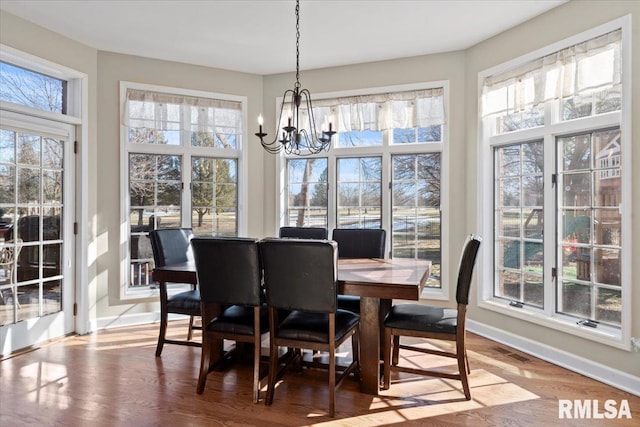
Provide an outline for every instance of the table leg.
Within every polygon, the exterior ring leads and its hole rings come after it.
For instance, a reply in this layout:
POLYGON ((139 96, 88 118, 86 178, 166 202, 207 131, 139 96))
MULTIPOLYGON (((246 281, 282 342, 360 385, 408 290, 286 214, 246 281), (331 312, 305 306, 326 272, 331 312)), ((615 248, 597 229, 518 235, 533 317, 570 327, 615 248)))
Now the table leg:
POLYGON ((384 332, 384 319, 391 309, 392 305, 392 299, 380 299, 379 310, 379 344, 380 360, 382 361, 384 358, 384 344, 383 346, 385 333, 384 332))
POLYGON ((378 395, 380 378, 380 325, 379 321, 380 311, 380 302, 379 298, 371 297, 360 297, 360 360, 361 392, 374 395, 378 395))

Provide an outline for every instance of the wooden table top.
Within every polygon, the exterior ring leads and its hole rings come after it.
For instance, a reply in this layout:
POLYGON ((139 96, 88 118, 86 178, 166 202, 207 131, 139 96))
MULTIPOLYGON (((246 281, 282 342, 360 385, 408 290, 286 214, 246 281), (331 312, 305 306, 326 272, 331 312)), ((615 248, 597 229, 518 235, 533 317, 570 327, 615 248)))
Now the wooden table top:
MULTIPOLYGON (((418 300, 420 293, 425 285, 430 273, 431 261, 398 258, 390 259, 367 259, 339 259, 338 264, 338 282, 339 292, 343 294, 391 299, 397 299, 418 300)), ((154 280, 183 283, 197 283, 195 263, 187 262, 155 268, 153 274, 154 280)))

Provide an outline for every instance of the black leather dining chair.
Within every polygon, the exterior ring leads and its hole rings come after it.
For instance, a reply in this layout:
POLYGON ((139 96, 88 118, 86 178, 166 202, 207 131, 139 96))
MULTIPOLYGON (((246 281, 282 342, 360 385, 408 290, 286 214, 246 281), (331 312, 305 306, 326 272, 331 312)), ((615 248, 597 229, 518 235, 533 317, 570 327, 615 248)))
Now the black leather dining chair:
POLYGON ((313 239, 326 240, 328 237, 328 231, 326 228, 318 227, 304 227, 284 226, 279 228, 279 237, 282 238, 313 239))
MULTIPOLYGON (((156 352, 158 358, 161 354, 165 343, 172 344, 195 346, 201 346, 201 343, 193 341, 193 330, 200 328, 194 325, 194 318, 200 316, 200 294, 196 285, 192 285, 192 289, 168 297, 166 283, 160 282, 160 307, 161 311, 160 328, 156 352), (188 315, 190 317, 186 341, 166 339, 167 322, 169 313, 188 315)), ((153 230, 149 233, 155 266, 159 267, 188 261, 193 259, 190 244, 190 240, 193 234, 191 228, 167 228, 153 230)))
POLYGON ((267 239, 260 242, 260 249, 264 272, 267 305, 269 309, 270 339, 270 356, 269 383, 265 404, 271 405, 274 397, 276 381, 283 375, 289 363, 280 368, 279 347, 287 347, 292 356, 284 362, 291 362, 296 354, 295 349, 303 348, 329 353, 329 415, 335 416, 335 391, 349 374, 359 369, 359 316, 349 311, 337 309, 337 247, 335 242, 318 240, 290 239, 267 239), (339 372, 336 365, 336 350, 347 338, 351 338, 353 357, 351 363, 339 372), (283 310, 292 310, 283 318, 279 318, 283 310))
POLYGON ((463 249, 459 270, 456 292, 457 309, 417 304, 402 304, 394 305, 386 317, 384 323, 385 336, 384 341, 384 388, 389 389, 391 371, 398 372, 404 372, 435 377, 453 379, 461 381, 466 400, 470 400, 471 396, 467 376, 470 371, 465 345, 466 323, 466 309, 468 304, 471 281, 476 259, 482 238, 476 235, 470 235, 463 249), (440 370, 426 369, 414 366, 399 366, 399 352, 400 348, 457 359, 458 373, 452 374, 440 370), (400 343, 400 336, 407 336, 450 341, 455 341, 455 352, 430 349, 414 345, 404 345, 400 343))
MULTIPOLYGON (((338 229, 333 229, 332 240, 336 241, 338 245, 338 254, 339 258, 385 258, 386 232, 384 229, 338 229)), ((349 295, 338 295, 338 308, 352 311, 356 313, 360 313, 360 297, 349 295)))
POLYGON ((262 273, 257 240, 248 238, 196 238, 192 239, 192 244, 201 296, 203 327, 203 344, 197 390, 199 394, 203 393, 208 375, 228 354, 223 354, 222 342, 224 339, 253 344, 253 374, 252 399, 255 404, 259 401, 260 379, 261 336, 268 331, 268 321, 267 308, 262 303, 261 279, 262 273))

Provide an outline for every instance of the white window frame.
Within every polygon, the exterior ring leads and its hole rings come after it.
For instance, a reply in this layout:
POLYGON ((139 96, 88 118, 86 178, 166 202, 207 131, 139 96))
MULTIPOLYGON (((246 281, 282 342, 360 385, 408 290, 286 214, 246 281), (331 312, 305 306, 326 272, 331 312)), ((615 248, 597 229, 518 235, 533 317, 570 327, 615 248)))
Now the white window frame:
POLYGON ((478 224, 489 245, 478 263, 478 276, 479 289, 477 301, 479 307, 614 347, 631 351, 631 254, 632 250, 631 229, 632 160, 631 69, 631 16, 628 15, 484 71, 478 73, 478 111, 481 112, 482 88, 485 77, 496 74, 568 47, 621 28, 622 32, 621 48, 622 64, 622 111, 564 121, 557 121, 551 105, 545 109, 545 126, 496 135, 483 126, 482 117, 478 114, 478 175, 477 199, 478 224), (597 329, 578 325, 574 317, 555 312, 555 292, 556 282, 552 276, 551 267, 557 267, 555 232, 557 222, 555 189, 551 184, 552 176, 556 171, 556 137, 619 126, 622 134, 621 147, 624 154, 622 158, 622 229, 628 231, 622 235, 621 279, 622 313, 620 329, 600 325, 597 329), (494 148, 514 143, 540 140, 544 141, 545 150, 544 191, 544 223, 548 225, 544 233, 555 237, 544 239, 544 281, 545 285, 544 309, 511 307, 505 299, 494 298, 494 202, 494 148))
MULTIPOLYGON (((193 147, 185 145, 134 144, 128 143, 127 130, 124 125, 120 124, 120 200, 121 212, 120 221, 121 263, 120 276, 121 280, 120 291, 120 299, 126 300, 157 297, 159 290, 152 288, 133 289, 128 286, 130 265, 129 240, 130 218, 128 153, 168 155, 176 155, 181 157, 182 161, 181 165, 182 181, 185 185, 181 197, 181 227, 191 227, 191 189, 189 184, 191 180, 191 163, 185 161, 185 155, 200 157, 214 157, 233 158, 237 159, 237 175, 238 179, 237 198, 237 232, 239 236, 246 235, 248 220, 247 215, 248 182, 246 138, 247 132, 247 97, 240 96, 138 83, 120 81, 120 117, 125 110, 127 88, 188 96, 218 99, 238 102, 242 104, 242 137, 236 149, 227 149, 215 147, 193 147)), ((181 286, 176 286, 169 289, 170 294, 184 290, 181 286)))
POLYGON ((92 226, 89 221, 88 195, 89 191, 89 147, 89 103, 88 98, 89 90, 88 75, 79 71, 22 51, 0 43, 0 60, 18 66, 56 78, 67 81, 67 109, 66 114, 55 113, 0 100, 0 106, 2 110, 20 114, 24 120, 30 117, 46 119, 75 126, 75 139, 78 148, 75 157, 75 181, 72 185, 75 191, 74 206, 72 210, 78 229, 71 253, 73 257, 75 280, 74 288, 75 302, 78 308, 75 320, 75 331, 81 334, 88 333, 96 328, 95 312, 90 312, 90 307, 94 305, 90 300, 90 288, 84 284, 89 283, 88 266, 95 261, 95 245, 88 243, 92 226))
MULTIPOLYGON (((440 194, 441 222, 441 288, 425 287, 421 295, 421 299, 440 300, 449 300, 451 276, 449 257, 449 185, 450 167, 449 92, 449 81, 436 81, 425 83, 389 86, 347 91, 331 92, 313 94, 313 99, 322 99, 439 88, 443 88, 444 105, 446 121, 442 126, 442 138, 441 142, 389 144, 387 137, 381 146, 348 147, 336 147, 333 143, 329 151, 303 157, 307 158, 328 158, 328 223, 329 237, 336 226, 336 167, 338 158, 349 157, 364 157, 377 156, 382 158, 382 229, 391 230, 391 191, 388 185, 392 179, 391 156, 398 154, 418 154, 441 153, 441 190, 440 194)), ((276 195, 276 207, 278 214, 278 220, 273 231, 277 236, 279 227, 286 224, 287 200, 284 190, 287 183, 287 158, 298 158, 294 155, 287 156, 280 152, 276 160, 276 188, 280 189, 276 195)), ((391 251, 391 232, 387 232, 387 254, 391 251)), ((280 96, 276 101, 276 112, 283 101, 280 96)))

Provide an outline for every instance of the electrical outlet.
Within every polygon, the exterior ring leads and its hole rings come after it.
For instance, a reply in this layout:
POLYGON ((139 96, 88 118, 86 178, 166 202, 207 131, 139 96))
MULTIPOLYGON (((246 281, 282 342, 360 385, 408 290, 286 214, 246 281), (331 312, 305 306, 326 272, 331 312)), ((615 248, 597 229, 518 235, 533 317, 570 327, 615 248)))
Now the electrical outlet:
POLYGON ((639 352, 640 350, 640 339, 632 337, 630 341, 631 341, 631 345, 634 352, 639 352))

